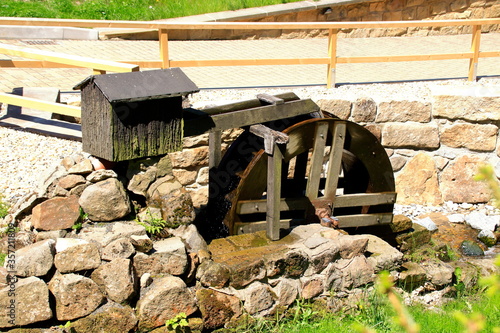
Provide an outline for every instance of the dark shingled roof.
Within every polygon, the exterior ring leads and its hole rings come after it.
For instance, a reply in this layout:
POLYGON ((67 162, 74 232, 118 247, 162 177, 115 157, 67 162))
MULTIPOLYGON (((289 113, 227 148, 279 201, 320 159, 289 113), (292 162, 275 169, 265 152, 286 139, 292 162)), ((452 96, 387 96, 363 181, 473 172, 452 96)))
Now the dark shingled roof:
POLYGON ((152 70, 135 72, 97 75, 90 76, 86 79, 78 84, 73 89, 77 90, 82 89, 88 84, 93 83, 99 88, 110 103, 138 101, 152 99, 159 99, 169 97, 184 96, 194 92, 198 92, 199 88, 188 78, 180 68, 167 68, 169 69, 152 70))

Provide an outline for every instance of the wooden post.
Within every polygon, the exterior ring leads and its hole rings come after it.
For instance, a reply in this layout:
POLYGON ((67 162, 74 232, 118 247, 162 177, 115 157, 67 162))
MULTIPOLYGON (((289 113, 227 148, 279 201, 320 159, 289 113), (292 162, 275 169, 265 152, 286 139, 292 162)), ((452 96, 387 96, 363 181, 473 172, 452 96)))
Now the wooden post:
POLYGON ((469 66, 468 79, 470 81, 476 81, 477 77, 477 70, 480 48, 481 26, 482 25, 474 25, 473 28, 472 35, 471 52, 473 52, 473 56, 470 60, 469 66))
POLYGON ((280 236, 280 214, 281 192, 282 162, 283 157, 278 144, 274 143, 273 155, 268 155, 268 165, 267 188, 267 203, 266 226, 266 233, 268 238, 272 240, 279 240, 280 236))
POLYGON ((335 87, 336 63, 337 65, 337 41, 338 29, 329 29, 329 34, 328 53, 330 60, 328 65, 327 82, 327 88, 335 87))
POLYGON ((170 66, 169 54, 168 49, 168 30, 164 29, 159 29, 159 37, 160 53, 160 57, 162 61, 162 68, 169 68, 170 66))
POLYGON ((219 130, 212 132, 209 133, 209 168, 217 167, 219 165, 221 158, 221 132, 222 131, 219 130))
MULTIPOLYGON (((272 240, 279 240, 280 236, 280 220, 282 165, 283 156, 279 146, 285 144, 289 141, 288 135, 271 129, 261 124, 260 124, 250 126, 249 131, 254 134, 264 139, 264 143, 265 151, 268 156, 267 175, 267 198, 266 203, 267 207, 266 212, 266 233, 268 238, 272 240)), ((282 103, 282 100, 273 100, 272 103, 282 103)), ((269 99, 269 96, 264 96, 268 99, 269 99)))

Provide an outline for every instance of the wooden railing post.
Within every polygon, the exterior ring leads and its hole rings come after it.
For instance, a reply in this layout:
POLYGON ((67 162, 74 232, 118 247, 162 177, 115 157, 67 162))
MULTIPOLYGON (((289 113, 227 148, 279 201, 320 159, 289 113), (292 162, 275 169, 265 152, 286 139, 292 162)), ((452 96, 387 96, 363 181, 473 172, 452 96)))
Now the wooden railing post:
POLYGON ((469 65, 468 80, 471 81, 476 81, 477 77, 477 71, 480 48, 481 26, 482 25, 474 25, 473 27, 472 36, 471 51, 473 54, 472 58, 470 60, 469 65))
POLYGON ((336 63, 337 65, 337 41, 338 29, 329 29, 328 52, 329 57, 330 61, 328 65, 327 82, 327 88, 335 87, 336 63))
POLYGON ((162 68, 169 68, 170 66, 169 54, 168 49, 168 30, 164 29, 160 29, 159 30, 158 29, 159 35, 160 57, 162 61, 162 68))

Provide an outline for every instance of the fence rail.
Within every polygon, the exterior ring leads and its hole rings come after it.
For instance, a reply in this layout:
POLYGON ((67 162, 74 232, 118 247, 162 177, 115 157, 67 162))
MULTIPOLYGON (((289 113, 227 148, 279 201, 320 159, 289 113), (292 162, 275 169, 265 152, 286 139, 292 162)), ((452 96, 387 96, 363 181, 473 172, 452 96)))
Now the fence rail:
MULTIPOLYGON (((500 51, 480 52, 481 27, 485 25, 500 25, 500 18, 477 19, 471 20, 442 20, 375 22, 167 22, 133 21, 72 20, 54 19, 0 18, 0 25, 65 27, 157 29, 159 34, 160 60, 130 61, 123 61, 144 68, 193 67, 216 66, 297 65, 325 64, 328 68, 326 81, 328 88, 335 84, 335 75, 337 64, 350 63, 366 63, 437 60, 469 59, 469 63, 467 75, 469 80, 475 80, 477 76, 477 67, 480 58, 493 57, 500 57, 500 51), (168 35, 171 30, 205 30, 301 30, 325 29, 329 31, 328 57, 315 58, 257 59, 249 59, 177 60, 169 58, 168 35), (472 26, 470 52, 454 53, 402 55, 362 56, 353 57, 337 55, 337 48, 338 32, 344 29, 377 28, 439 27, 448 27, 451 26, 472 26)), ((42 61, 0 60, 0 67, 68 67, 67 63, 42 61)))

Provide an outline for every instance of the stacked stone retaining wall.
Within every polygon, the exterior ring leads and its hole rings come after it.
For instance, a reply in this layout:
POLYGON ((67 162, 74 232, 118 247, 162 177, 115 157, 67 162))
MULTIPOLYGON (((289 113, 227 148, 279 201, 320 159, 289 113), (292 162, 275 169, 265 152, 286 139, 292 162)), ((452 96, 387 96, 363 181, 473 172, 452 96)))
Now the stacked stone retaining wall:
MULTIPOLYGON (((222 22, 226 21, 247 22, 328 22, 391 21, 469 19, 496 18, 500 17, 500 1, 494 0, 382 0, 361 1, 357 0, 338 1, 322 1, 305 1, 279 5, 200 15, 168 20, 174 22, 178 20, 200 22, 222 22)), ((169 38, 175 40, 232 39, 287 38, 322 37, 328 36, 326 30, 227 30, 177 30, 169 32, 169 38)), ((459 34, 471 32, 471 27, 457 26, 453 27, 391 28, 344 29, 339 33, 339 37, 357 37, 418 36, 459 34)), ((140 34, 130 34, 127 38, 157 38, 156 32, 144 32, 140 34)), ((483 32, 499 32, 498 25, 483 26, 483 32)))

